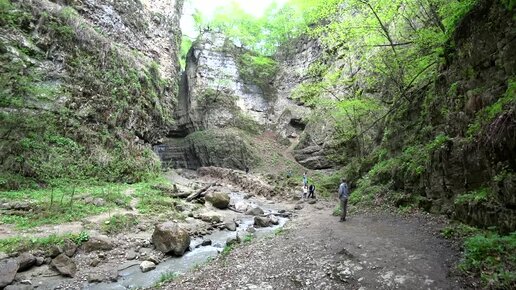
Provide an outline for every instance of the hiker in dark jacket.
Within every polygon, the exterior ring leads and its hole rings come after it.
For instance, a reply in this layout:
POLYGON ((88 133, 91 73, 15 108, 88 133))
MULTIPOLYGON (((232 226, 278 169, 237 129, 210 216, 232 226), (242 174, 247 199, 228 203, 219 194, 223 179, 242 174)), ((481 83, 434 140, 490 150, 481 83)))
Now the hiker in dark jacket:
POLYGON ((315 198, 315 186, 314 184, 310 184, 309 188, 308 189, 308 196, 306 197, 311 198, 315 198))
POLYGON ((342 211, 340 221, 342 222, 346 220, 347 208, 348 199, 349 195, 349 189, 345 179, 343 178, 339 187, 338 191, 341 208, 342 211))

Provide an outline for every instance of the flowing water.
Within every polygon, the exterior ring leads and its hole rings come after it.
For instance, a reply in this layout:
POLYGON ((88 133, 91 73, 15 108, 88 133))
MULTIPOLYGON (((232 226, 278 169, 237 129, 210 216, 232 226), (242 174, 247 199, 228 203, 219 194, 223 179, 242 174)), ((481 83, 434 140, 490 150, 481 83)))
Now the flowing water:
MULTIPOLYGON (((236 231, 218 230, 201 238, 193 239, 190 245, 191 250, 187 252, 181 257, 171 257, 165 261, 157 265, 156 269, 142 274, 138 263, 120 271, 119 272, 119 278, 117 282, 110 283, 84 284, 82 289, 95 290, 110 290, 144 288, 150 287, 157 284, 163 275, 172 273, 183 274, 187 272, 195 267, 204 263, 210 259, 216 257, 224 248, 228 241, 236 239, 237 235, 242 238, 248 234, 247 229, 254 224, 254 217, 244 215, 239 219, 239 224, 236 231), (200 246, 204 240, 211 240, 213 244, 206 246, 200 246)), ((275 230, 284 226, 288 219, 279 217, 279 224, 271 227, 263 228, 257 228, 254 237, 261 237, 273 233, 275 230)), ((268 214, 277 212, 273 205, 269 204, 264 204, 254 200, 247 200, 248 204, 259 206, 268 214)), ((244 200, 242 193, 230 193, 231 201, 234 203, 244 200)))

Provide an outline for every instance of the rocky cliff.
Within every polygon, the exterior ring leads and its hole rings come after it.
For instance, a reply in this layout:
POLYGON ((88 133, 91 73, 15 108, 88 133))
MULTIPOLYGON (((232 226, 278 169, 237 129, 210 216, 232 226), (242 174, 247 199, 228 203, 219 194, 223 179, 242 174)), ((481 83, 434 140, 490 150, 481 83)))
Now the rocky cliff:
POLYGON ((1 0, 0 5, 0 23, 1 79, 0 118, 2 125, 0 129, 0 187, 14 188, 32 181, 41 182, 58 178, 77 178, 94 177, 106 180, 136 181, 159 171, 159 163, 148 146, 168 133, 177 99, 179 65, 177 57, 180 38, 179 20, 182 7, 182 0, 143 1, 137 0, 109 1, 100 0, 70 1, 15 1, 1 0))
MULTIPOLYGON (((175 113, 176 123, 169 133, 169 137, 155 148, 163 161, 175 167, 197 168, 201 166, 218 166, 244 169, 246 165, 251 166, 257 158, 248 137, 268 130, 279 132, 283 137, 296 136, 304 126, 301 122, 308 112, 308 108, 296 103, 290 99, 285 87, 276 88, 276 84, 286 77, 293 67, 284 66, 282 61, 257 55, 237 46, 220 33, 207 31, 194 42, 187 56, 186 68, 181 80, 178 106, 175 113)), ((288 82, 283 82, 283 86, 288 86, 288 82)))

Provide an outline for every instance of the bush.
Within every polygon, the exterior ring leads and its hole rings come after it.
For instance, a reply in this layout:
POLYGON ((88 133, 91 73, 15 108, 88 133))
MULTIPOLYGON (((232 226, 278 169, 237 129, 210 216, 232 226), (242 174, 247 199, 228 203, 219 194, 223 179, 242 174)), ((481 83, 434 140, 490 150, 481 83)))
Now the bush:
POLYGON ((516 285, 516 250, 516 231, 507 236, 500 236, 496 234, 477 235, 467 239, 464 244, 465 251, 464 260, 459 264, 460 269, 469 274, 480 277, 485 287, 500 289, 513 289, 516 285))

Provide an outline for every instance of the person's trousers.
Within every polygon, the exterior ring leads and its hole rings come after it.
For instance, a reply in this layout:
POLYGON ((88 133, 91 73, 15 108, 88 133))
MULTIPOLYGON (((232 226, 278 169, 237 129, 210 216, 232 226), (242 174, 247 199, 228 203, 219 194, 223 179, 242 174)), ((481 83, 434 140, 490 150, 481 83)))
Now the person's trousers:
POLYGON ((341 211, 341 220, 345 220, 346 218, 347 211, 347 207, 348 199, 346 198, 344 199, 340 199, 341 211))

